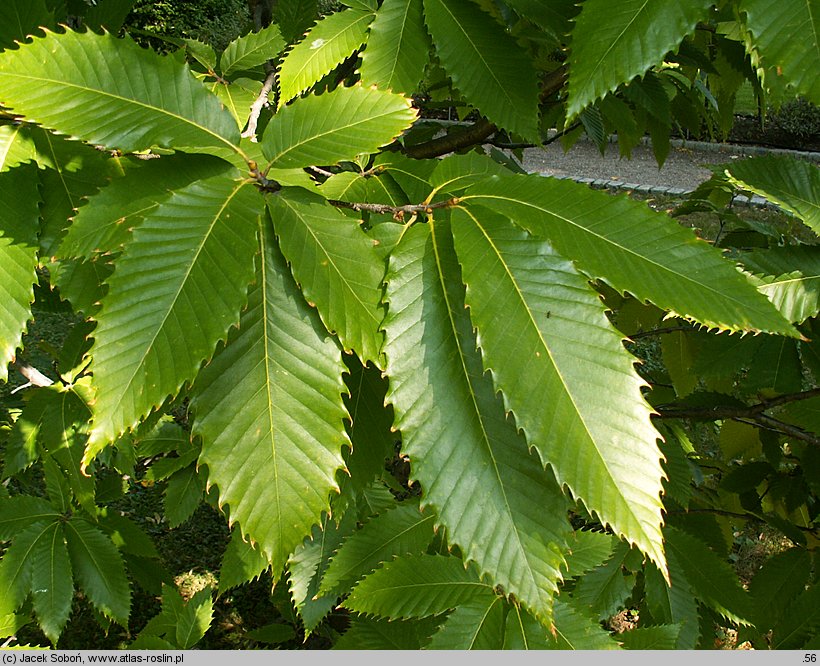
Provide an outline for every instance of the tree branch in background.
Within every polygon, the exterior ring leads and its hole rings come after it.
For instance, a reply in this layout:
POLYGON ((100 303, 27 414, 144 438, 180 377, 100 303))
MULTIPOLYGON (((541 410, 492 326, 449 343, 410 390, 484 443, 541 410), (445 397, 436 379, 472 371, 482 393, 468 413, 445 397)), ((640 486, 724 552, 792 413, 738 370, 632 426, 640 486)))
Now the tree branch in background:
POLYGON ((810 390, 783 395, 748 406, 717 405, 712 407, 683 407, 657 408, 658 418, 669 419, 684 419, 711 420, 730 419, 786 435, 820 448, 820 437, 797 426, 782 421, 764 413, 767 410, 790 403, 808 399, 820 395, 820 389, 816 388, 810 390))

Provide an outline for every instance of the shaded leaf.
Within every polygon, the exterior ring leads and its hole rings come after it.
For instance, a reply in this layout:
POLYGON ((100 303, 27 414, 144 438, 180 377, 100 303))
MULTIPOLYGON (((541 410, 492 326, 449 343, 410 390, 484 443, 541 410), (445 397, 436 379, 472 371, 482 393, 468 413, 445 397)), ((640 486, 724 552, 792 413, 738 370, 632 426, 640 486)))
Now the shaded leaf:
MULTIPOLYGON (((739 188, 751 191, 770 200, 800 218, 816 232, 820 234, 820 168, 811 162, 773 155, 766 155, 737 161, 730 164, 725 171, 730 181, 739 188)), ((820 65, 820 53, 818 53, 818 62, 820 65)), ((816 25, 820 31, 820 21, 816 25)))
POLYGON ((165 515, 171 528, 178 527, 192 516, 202 500, 204 488, 204 483, 199 474, 195 465, 189 465, 173 474, 169 479, 164 497, 164 503, 165 515))
POLYGON ((0 6, 0 50, 13 48, 19 42, 27 41, 28 36, 41 34, 40 26, 53 26, 54 16, 47 6, 44 0, 5 0, 0 6))
POLYGON ((429 58, 429 38, 424 24, 422 0, 386 0, 379 9, 374 20, 370 26, 366 49, 363 54, 360 75, 363 84, 376 86, 381 89, 409 95, 415 91, 424 74, 424 70, 429 58))
POLYGON ((459 558, 434 555, 419 555, 400 558, 387 563, 361 581, 354 587, 349 596, 341 605, 346 608, 378 617, 395 619, 424 618, 447 611, 473 599, 479 598, 492 592, 492 587, 480 581, 474 569, 467 569, 459 558))
POLYGON ((129 240, 134 229, 162 203, 171 197, 173 191, 188 187, 194 182, 230 172, 232 168, 222 160, 208 155, 190 155, 177 154, 141 162, 130 167, 123 178, 117 179, 89 199, 89 204, 79 210, 60 246, 60 256, 91 258, 95 253, 112 253, 120 251, 129 240))
POLYGON ((503 648, 505 627, 505 611, 503 598, 492 594, 486 594, 458 605, 436 632, 427 648, 433 650, 499 650, 503 648))
POLYGON ((800 323, 820 313, 820 251, 812 246, 785 246, 741 254, 741 261, 745 270, 752 274, 760 292, 766 295, 789 322, 800 323))
POLYGON ((254 580, 270 567, 270 563, 260 548, 256 548, 242 538, 241 531, 237 529, 232 532, 230 541, 224 553, 220 569, 218 594, 221 595, 228 590, 254 580))
POLYGON ((62 526, 55 521, 49 525, 35 544, 31 554, 31 582, 33 606, 40 627, 52 643, 55 645, 69 618, 74 592, 72 570, 62 526))
POLYGON ((176 644, 178 648, 186 650, 191 648, 202 639, 209 628, 213 617, 213 601, 211 588, 207 587, 195 593, 185 605, 176 622, 176 644))
POLYGON ((512 37, 488 15, 476 9, 476 5, 466 0, 424 0, 426 22, 436 48, 436 55, 452 78, 455 87, 492 122, 533 142, 540 142, 538 126, 538 91, 535 73, 530 60, 512 37))
POLYGON ((710 0, 683 0, 675 3, 649 2, 642 0, 624 0, 615 6, 605 0, 587 0, 583 5, 572 32, 567 116, 571 118, 577 115, 584 107, 661 62, 668 51, 676 49, 686 35, 693 32, 698 21, 707 19, 710 0))
POLYGON ((418 503, 406 502, 397 507, 375 517, 358 530, 346 538, 332 559, 323 578, 320 593, 325 594, 332 592, 340 593, 349 585, 371 573, 381 562, 387 562, 398 556, 422 553, 433 538, 434 515, 428 511, 426 516, 419 510, 418 503))
POLYGON ((32 559, 38 543, 43 537, 51 531, 51 526, 55 521, 38 521, 17 533, 10 546, 6 549, 0 562, 0 583, 3 593, 0 597, 0 618, 12 614, 22 605, 29 593, 31 587, 32 565, 32 559))
POLYGON ((701 541, 676 528, 670 526, 665 529, 668 556, 674 558, 692 589, 695 596, 717 613, 729 620, 741 624, 750 624, 753 614, 751 600, 747 592, 741 587, 736 575, 728 563, 722 560, 701 541))
POLYGON ((621 642, 624 649, 635 650, 675 650, 681 629, 681 625, 673 624, 642 627, 620 633, 617 638, 621 642))
POLYGON ((103 614, 123 626, 127 626, 131 603, 131 594, 122 559, 114 544, 97 528, 81 518, 73 517, 64 523, 66 541, 76 582, 94 606, 103 614))
POLYGON ((21 344, 27 321, 32 317, 30 307, 35 298, 33 286, 37 281, 36 273, 39 223, 39 204, 40 198, 37 188, 36 170, 35 166, 25 165, 0 174, 0 300, 4 304, 0 311, 0 382, 8 381, 8 365, 15 355, 16 350, 21 344))
MULTIPOLYGON (((786 84, 792 85, 794 92, 805 96, 815 104, 820 104, 820 80, 811 73, 820 70, 820 41, 816 38, 820 31, 820 11, 815 0, 783 0, 775 4, 762 0, 742 0, 739 8, 746 13, 746 25, 755 38, 755 45, 760 57, 760 64, 767 69, 767 77, 774 79, 782 76, 786 84), (806 39, 794 37, 802 34, 806 39)), ((766 79, 770 86, 774 83, 766 79)))
POLYGON ((321 583, 331 558, 345 538, 352 533, 356 525, 355 516, 350 511, 337 523, 325 516, 321 526, 314 526, 312 533, 294 552, 288 561, 289 584, 292 600, 303 623, 306 635, 310 635, 336 603, 339 595, 333 593, 325 594, 320 591, 321 583))
POLYGON ((349 629, 333 644, 333 650, 419 650, 429 642, 431 636, 443 619, 436 616, 420 619, 397 620, 379 619, 353 615, 349 629))

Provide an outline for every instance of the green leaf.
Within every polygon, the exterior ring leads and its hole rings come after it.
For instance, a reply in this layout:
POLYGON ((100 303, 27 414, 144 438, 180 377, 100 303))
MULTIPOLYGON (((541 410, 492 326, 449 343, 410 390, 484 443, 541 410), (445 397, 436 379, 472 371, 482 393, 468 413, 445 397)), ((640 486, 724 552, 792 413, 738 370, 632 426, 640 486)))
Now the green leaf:
POLYGON ((495 395, 490 378, 484 375, 463 297, 464 293, 448 223, 436 219, 434 223, 412 226, 392 254, 387 283, 388 314, 385 323, 387 368, 390 385, 387 400, 395 406, 395 427, 402 432, 403 449, 411 461, 412 476, 422 484, 422 506, 433 505, 440 523, 447 527, 449 542, 460 546, 466 561, 476 561, 480 569, 545 621, 549 619, 553 593, 557 590, 566 538, 565 501, 552 476, 528 452, 526 444, 495 395), (476 492, 484 499, 476 503, 476 492))
POLYGON ((136 1, 137 0, 95 0, 85 11, 83 17, 83 23, 86 27, 94 29, 104 28, 109 32, 117 34, 121 28, 126 18, 131 11, 136 1))
POLYGON ((700 631, 697 600, 676 560, 669 559, 669 572, 670 586, 656 566, 650 564, 645 571, 644 584, 647 607, 654 621, 669 624, 680 624, 681 628, 676 646, 680 650, 695 648, 700 638, 700 631))
POLYGON ((663 568, 664 562, 661 529, 661 455, 656 443, 659 436, 650 421, 651 409, 640 394, 643 383, 634 370, 635 359, 623 347, 620 334, 610 325, 598 296, 568 261, 556 253, 548 243, 538 241, 506 219, 479 207, 453 211, 453 233, 466 287, 466 300, 487 371, 491 372, 496 389, 501 391, 505 406, 546 465, 550 465, 560 484, 564 484, 608 525, 640 548, 663 568), (550 410, 543 409, 545 396, 550 402, 550 410))
POLYGON ((441 617, 432 617, 421 619, 399 620, 379 619, 360 616, 353 616, 350 621, 350 628, 334 643, 333 650, 418 650, 425 646, 441 621, 441 617))
POLYGON ((385 470, 385 462, 394 456, 398 436, 392 431, 393 421, 392 407, 385 404, 385 396, 388 386, 388 382, 379 369, 372 365, 363 366, 355 356, 349 355, 344 358, 349 371, 345 381, 350 393, 345 400, 351 421, 348 429, 352 444, 352 448, 345 457, 349 478, 342 477, 341 487, 347 487, 356 492, 362 492, 376 477, 381 477, 385 470))
POLYGON ((789 604, 804 591, 811 572, 811 558, 807 549, 795 547, 774 555, 765 561, 761 567, 755 574, 749 586, 749 590, 754 604, 754 625, 759 632, 764 633, 776 625, 787 611, 789 604))
POLYGON ((436 650, 499 650, 503 647, 505 627, 505 607, 503 598, 493 594, 486 594, 458 605, 433 636, 427 649, 436 650))
POLYGON ((750 596, 741 586, 736 575, 728 563, 721 559, 701 541, 676 528, 669 526, 664 531, 666 539, 668 556, 674 558, 693 590, 695 596, 717 613, 729 620, 741 624, 751 624, 753 613, 750 596))
POLYGON ((195 415, 193 431, 204 439, 200 461, 208 465, 208 483, 218 485, 220 505, 229 504, 231 522, 238 522, 244 537, 256 543, 271 563, 274 577, 278 577, 287 559, 329 507, 329 493, 336 488, 335 473, 342 465, 341 447, 349 445, 342 421, 348 416, 342 402, 344 366, 339 348, 326 334, 314 312, 308 308, 274 242, 271 232, 265 228, 256 282, 249 292, 247 307, 224 349, 202 370, 195 384, 192 405, 195 415))
MULTIPOLYGON (((238 78, 232 81, 214 81, 208 84, 208 89, 217 96, 225 107, 236 120, 238 125, 244 128, 249 118, 251 107, 256 100, 260 93, 260 82, 247 78, 238 78)), ((272 98, 268 96, 268 102, 272 98)))
POLYGON ((35 544, 31 554, 31 581, 33 606, 40 627, 52 643, 55 645, 69 618, 74 592, 72 570, 62 525, 55 521, 49 525, 35 544))
POLYGON ((367 86, 374 85, 381 89, 409 95, 415 92, 423 76, 425 67, 429 58, 429 38, 424 24, 422 0, 386 0, 376 14, 376 18, 370 26, 366 49, 364 50, 360 72, 362 83, 367 86))
POLYGON ((507 612, 503 650, 518 650, 551 649, 552 641, 547 635, 548 629, 534 617, 514 604, 507 612))
POLYGON ((98 518, 98 524, 119 550, 139 557, 151 559, 158 559, 160 555, 150 536, 136 523, 126 516, 106 508, 99 511, 98 518))
POLYGON ((797 337, 796 331, 738 270, 715 249, 662 213, 653 212, 645 203, 608 195, 576 183, 533 175, 502 178, 494 177, 472 186, 462 198, 463 203, 472 200, 508 216, 535 236, 549 239, 559 253, 575 262, 590 278, 603 279, 617 290, 630 292, 636 297, 708 326, 734 331, 748 330, 776 333, 797 337))
POLYGON ((280 106, 309 88, 346 59, 365 42, 367 28, 375 15, 369 11, 346 10, 328 15, 316 23, 300 42, 285 55, 279 68, 280 106))
POLYGON ((572 20, 579 11, 578 5, 572 0, 552 0, 546 3, 541 0, 507 0, 507 4, 548 33, 558 42, 563 42, 573 27, 572 20))
POLYGON ((327 515, 323 519, 321 526, 314 526, 312 533, 294 552, 288 561, 289 584, 292 601, 302 621, 307 636, 311 634, 336 604, 339 595, 333 593, 325 594, 320 592, 321 583, 331 558, 347 535, 352 533, 356 525, 356 520, 353 512, 347 512, 338 524, 327 515))
POLYGON ((87 388, 87 380, 68 387, 57 385, 39 388, 30 398, 21 418, 29 422, 29 436, 34 438, 64 471, 76 500, 90 513, 96 513, 95 499, 95 481, 93 477, 81 474, 80 464, 90 413, 86 400, 87 388))
POLYGON ((294 276, 308 302, 315 306, 328 331, 337 335, 345 351, 355 351, 363 363, 371 362, 382 368, 381 350, 383 337, 379 327, 383 318, 381 282, 384 276, 384 264, 357 220, 348 217, 319 198, 297 190, 269 199, 268 205, 282 252, 290 264, 294 276))
POLYGON ((558 597, 555 604, 555 636, 552 641, 551 649, 598 650, 618 650, 619 646, 615 639, 601 627, 600 623, 584 609, 579 607, 574 599, 562 599, 558 597))
POLYGON ((751 274, 758 285, 758 290, 767 296, 788 321, 799 323, 820 313, 820 252, 815 246, 784 246, 742 254, 740 258, 745 270, 751 274))
POLYGON ((566 555, 567 571, 564 578, 571 578, 579 576, 609 560, 618 541, 611 534, 581 530, 574 530, 568 539, 568 551, 566 555))
POLYGON ((246 290, 253 277, 253 257, 257 249, 256 236, 260 202, 254 189, 245 183, 221 176, 195 182, 177 191, 144 220, 118 262, 95 329, 92 367, 97 393, 94 424, 84 459, 86 466, 106 444, 131 427, 195 376, 202 361, 209 357, 217 343, 237 321, 246 297, 246 290))
POLYGON ((635 576, 624 573, 623 564, 630 552, 629 546, 621 541, 616 548, 612 556, 608 561, 583 575, 579 580, 573 595, 576 602, 579 606, 585 608, 601 620, 608 618, 621 609, 624 603, 631 593, 635 583, 635 576))
POLYGON ((165 515, 171 528, 178 527, 192 516, 203 499, 204 484, 197 470, 195 465, 190 465, 173 474, 168 480, 164 498, 165 515))
POLYGON ((342 606, 354 611, 392 619, 422 618, 441 613, 493 592, 491 585, 481 582, 473 568, 467 569, 459 558, 434 555, 418 555, 400 558, 387 563, 365 578, 355 586, 342 606))
MULTIPOLYGON (((820 12, 816 0, 783 0, 775 4, 762 0, 743 0, 739 7, 746 15, 746 26, 753 36, 760 63, 767 71, 767 77, 774 79, 782 77, 783 82, 791 85, 794 93, 803 95, 816 104, 820 104, 820 81, 812 72, 820 71, 820 12)), ((773 80, 766 83, 771 87, 773 80)))
POLYGON ((296 639, 296 633, 293 626, 279 623, 271 623, 259 628, 246 633, 246 637, 252 640, 273 645, 284 643, 296 639))
POLYGON ((436 53, 441 63, 451 77, 455 87, 492 122, 533 142, 540 142, 538 108, 538 88, 535 74, 531 61, 510 35, 488 15, 477 9, 474 3, 464 0, 424 0, 426 22, 436 48, 436 53))
POLYGON ((509 175, 510 171, 487 155, 474 151, 464 154, 454 154, 440 160, 429 178, 429 183, 433 188, 448 193, 457 193, 467 187, 492 175, 509 175))
POLYGON ((424 515, 415 502, 406 502, 374 518, 361 528, 346 538, 332 559, 323 578, 320 593, 325 594, 332 592, 339 593, 352 583, 368 575, 380 564, 399 556, 422 553, 433 538, 434 517, 431 511, 424 515))
POLYGON ((27 165, 0 173, 0 300, 4 304, 0 311, 0 382, 8 381, 8 365, 14 358, 17 349, 21 344, 27 321, 32 317, 30 307, 34 299, 33 285, 38 281, 36 275, 39 222, 39 204, 40 198, 37 188, 37 174, 35 166, 27 165))
POLYGON ((195 593, 185 605, 177 619, 176 628, 176 645, 181 649, 186 650, 192 648, 198 641, 202 639, 209 628, 213 617, 213 601, 211 588, 207 587, 195 593))
POLYGON ((587 0, 583 4, 572 33, 567 116, 571 118, 577 115, 583 108, 661 62, 668 51, 676 49, 685 36, 693 32, 698 21, 707 19, 708 11, 712 4, 711 0, 683 0, 674 3, 650 2, 643 0, 624 0, 615 6, 606 0, 587 0))
POLYGON ((39 541, 50 529, 50 525, 57 521, 39 521, 17 533, 11 545, 6 549, 0 562, 0 585, 3 593, 0 597, 0 617, 13 614, 23 603, 28 595, 31 587, 32 557, 39 541))
POLYGON ((810 162, 782 156, 767 155, 749 158, 731 163, 726 170, 726 174, 736 187, 751 191, 770 200, 801 219, 818 234, 820 234, 820 167, 810 162))
POLYGON ((624 649, 635 650, 675 650, 682 626, 675 624, 666 624, 664 625, 641 627, 618 634, 617 639, 621 642, 624 649))
POLYGON ((285 39, 289 43, 301 38, 314 22, 318 12, 318 0, 291 0, 287 2, 278 2, 273 5, 274 22, 279 26, 285 39))
POLYGON ((5 0, 0 6, 0 50, 14 48, 17 42, 23 42, 30 34, 39 33, 38 26, 47 26, 51 27, 54 21, 54 14, 48 8, 43 0, 5 0))
POLYGON ((6 541, 14 538, 27 527, 36 523, 51 522, 57 519, 60 514, 50 503, 41 498, 29 495, 17 495, 12 497, 0 498, 0 541, 6 541))
POLYGON ((5 171, 25 163, 37 161, 37 151, 32 139, 29 126, 22 124, 0 125, 0 172, 5 171))
POLYGON ((116 547, 99 529, 79 517, 73 517, 64 524, 66 541, 76 581, 93 605, 104 615, 111 618, 123 627, 127 626, 131 602, 131 593, 121 557, 116 547))
POLYGON ((264 132, 261 143, 264 156, 277 168, 299 168, 309 166, 332 165, 344 160, 352 160, 359 154, 376 152, 378 148, 390 143, 413 123, 417 115, 408 98, 373 88, 355 85, 350 87, 342 87, 319 96, 311 95, 281 109, 269 122, 264 132))
POLYGON ((220 569, 218 595, 220 596, 228 590, 254 580, 269 568, 270 564, 263 552, 242 538, 241 530, 235 529, 231 535, 231 539, 224 553, 220 569))
POLYGON ((16 50, 5 52, 0 60, 0 103, 17 113, 50 129, 55 129, 92 144, 129 152, 146 149, 156 145, 164 147, 206 146, 225 147, 234 150, 239 140, 239 130, 233 119, 193 76, 187 66, 172 57, 164 57, 138 46, 129 38, 119 39, 109 34, 67 32, 52 33, 16 50))
POLYGON ((221 55, 219 65, 223 76, 227 77, 236 72, 252 69, 276 57, 285 46, 285 41, 277 25, 271 25, 257 32, 253 32, 233 40, 221 55))
POLYGON ((619 644, 604 630, 596 619, 580 608, 572 598, 563 598, 559 596, 556 600, 554 611, 554 631, 550 632, 534 618, 517 607, 511 608, 507 616, 504 644, 504 650, 540 649, 557 650, 619 650, 619 644))
POLYGON ((427 647, 428 650, 501 650, 504 645, 505 606, 503 598, 491 593, 458 605, 433 636, 433 639, 427 647))
POLYGON ((98 253, 118 253, 131 237, 133 230, 137 227, 177 190, 183 189, 195 182, 231 172, 231 167, 222 160, 208 155, 192 155, 176 154, 137 163, 130 167, 124 177, 116 180, 89 199, 89 204, 80 208, 60 246, 59 255, 69 257, 91 257, 98 253))

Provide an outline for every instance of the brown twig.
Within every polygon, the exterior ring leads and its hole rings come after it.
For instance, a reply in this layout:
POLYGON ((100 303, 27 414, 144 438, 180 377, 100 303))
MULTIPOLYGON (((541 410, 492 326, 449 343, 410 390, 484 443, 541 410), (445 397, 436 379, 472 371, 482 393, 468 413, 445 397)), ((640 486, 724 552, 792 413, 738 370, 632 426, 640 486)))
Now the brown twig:
POLYGON ((242 132, 241 137, 246 138, 255 138, 259 117, 263 108, 269 103, 268 97, 274 85, 276 72, 272 68, 268 73, 258 96, 251 106, 247 126, 247 128, 242 132))
POLYGON ((341 208, 351 209, 357 212, 370 212, 376 214, 390 214, 395 220, 400 221, 407 215, 417 215, 420 213, 428 214, 433 212, 434 210, 452 207, 459 203, 459 199, 455 197, 444 201, 428 204, 411 204, 399 206, 392 206, 383 204, 354 202, 349 202, 334 200, 327 200, 332 205, 341 208))

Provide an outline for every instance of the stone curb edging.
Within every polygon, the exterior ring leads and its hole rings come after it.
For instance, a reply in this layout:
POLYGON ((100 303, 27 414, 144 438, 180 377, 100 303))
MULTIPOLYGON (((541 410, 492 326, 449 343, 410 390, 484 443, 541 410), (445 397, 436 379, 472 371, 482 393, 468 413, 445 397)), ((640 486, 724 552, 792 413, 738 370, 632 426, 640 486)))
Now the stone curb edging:
MULTIPOLYGON (((595 179, 587 177, 577 177, 560 174, 547 174, 541 173, 540 176, 563 180, 568 180, 589 186, 596 189, 611 189, 650 195, 655 195, 675 197, 684 197, 692 193, 692 189, 644 185, 613 180, 601 179, 595 179)), ((732 203, 763 208, 769 208, 783 212, 779 206, 758 195, 746 196, 738 195, 732 203)))
MULTIPOLYGON (((763 146, 725 143, 716 143, 694 140, 670 138, 670 146, 678 148, 687 148, 704 152, 723 153, 748 156, 773 155, 791 156, 797 158, 820 163, 820 152, 814 151, 803 151, 794 149, 776 148, 763 146)), ((651 138, 643 135, 640 139, 640 145, 651 146, 651 138)), ((618 140, 617 135, 610 135, 607 142, 614 145, 618 140)), ((557 135, 557 130, 548 130, 546 138, 550 139, 557 135)), ((591 142, 589 135, 583 134, 579 141, 591 142)))

